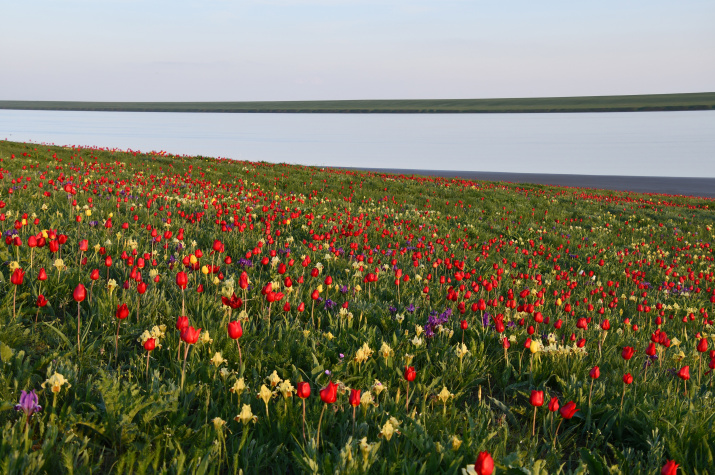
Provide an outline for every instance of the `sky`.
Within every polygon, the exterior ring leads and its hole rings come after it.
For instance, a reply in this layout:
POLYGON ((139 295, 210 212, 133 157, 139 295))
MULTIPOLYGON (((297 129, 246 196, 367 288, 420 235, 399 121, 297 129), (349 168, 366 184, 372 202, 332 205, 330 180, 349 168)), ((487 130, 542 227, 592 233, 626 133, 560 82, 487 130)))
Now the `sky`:
POLYGON ((192 0, 151 1, 133 0, 0 0, 0 100, 155 101, 227 101, 518 97, 643 94, 715 91, 715 0, 575 1, 493 0, 192 0))

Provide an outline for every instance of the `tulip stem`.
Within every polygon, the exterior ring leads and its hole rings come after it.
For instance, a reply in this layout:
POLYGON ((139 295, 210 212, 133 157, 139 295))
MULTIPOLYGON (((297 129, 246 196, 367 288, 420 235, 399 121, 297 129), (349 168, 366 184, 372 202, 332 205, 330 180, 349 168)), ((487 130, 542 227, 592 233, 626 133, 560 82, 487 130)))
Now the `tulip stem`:
POLYGON ((115 359, 117 362, 117 368, 118 366, 118 341, 120 324, 120 320, 118 318, 117 321, 117 329, 115 339, 115 359))
POLYGON ((319 423, 317 431, 317 435, 316 446, 319 447, 320 439, 320 432, 322 421, 323 416, 325 411, 326 405, 325 403, 321 412, 321 414, 319 419, 319 423))
POLYGON ((591 406, 592 392, 594 381, 593 377, 591 380, 589 395, 588 401, 588 405, 589 407, 591 406))
POLYGON ((185 352, 183 365, 182 369, 181 384, 180 388, 183 393, 183 388, 185 376, 185 372, 187 359, 189 349, 189 345, 187 342, 185 345, 185 352))
POLYGON ((15 321, 16 315, 16 301, 17 285, 14 286, 13 301, 13 321, 15 321))
POLYGON ((406 399, 406 412, 408 412, 409 400, 409 381, 407 382, 406 399))
POLYGON ((151 351, 147 351, 147 355, 146 370, 146 378, 148 379, 149 366, 150 352, 151 351))
POLYGON ((80 302, 77 302, 78 306, 77 325, 77 340, 78 354, 81 353, 80 334, 80 328, 81 322, 80 315, 81 309, 80 302))
POLYGON ((623 403, 626 389, 626 384, 624 383, 622 396, 620 406, 620 411, 618 412, 622 412, 623 407, 623 403))
POLYGON ((302 426, 303 432, 304 442, 306 441, 305 428, 306 411, 305 404, 305 399, 302 399, 302 412, 303 417, 302 426))
POLYGON ((240 343, 238 339, 236 339, 237 344, 239 353, 240 367, 241 371, 243 370, 242 355, 241 350, 240 343))
POLYGON ((556 441, 558 436, 558 432, 561 424, 562 424, 563 420, 563 418, 562 418, 557 426, 556 431, 554 435, 554 445, 556 441))
POLYGON ((532 429, 532 437, 535 437, 536 424, 537 406, 534 406, 533 426, 532 429))

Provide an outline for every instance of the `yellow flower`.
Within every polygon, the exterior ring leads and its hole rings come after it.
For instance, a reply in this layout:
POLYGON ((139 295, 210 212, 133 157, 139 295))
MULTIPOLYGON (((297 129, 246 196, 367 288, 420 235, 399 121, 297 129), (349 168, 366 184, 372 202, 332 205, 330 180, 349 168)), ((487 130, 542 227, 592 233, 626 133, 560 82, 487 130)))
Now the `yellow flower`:
POLYGON ((364 406, 365 407, 372 405, 376 405, 373 397, 370 391, 365 391, 362 395, 360 399, 360 404, 364 406))
POLYGON ((21 266, 19 264, 17 261, 11 261, 9 265, 10 270, 13 271, 21 266))
POLYGON ((364 362, 371 356, 373 352, 370 348, 368 344, 369 343, 364 343, 362 347, 356 352, 356 357, 355 355, 354 359, 359 364, 364 362))
POLYGON ((242 422, 245 425, 251 422, 256 422, 258 418, 253 415, 250 405, 244 404, 240 413, 240 414, 235 417, 234 420, 242 422))
POLYGON ((209 272, 209 270, 207 266, 205 264, 203 267, 202 265, 201 272, 205 275, 207 275, 209 272))
POLYGON ((541 347, 540 343, 536 340, 532 340, 532 341, 529 348, 531 353, 535 353, 539 352, 541 347))
POLYGON ((466 344, 460 343, 462 344, 457 344, 455 351, 457 356, 461 359, 465 356, 470 353, 467 348, 466 344))
POLYGON ((388 420, 383 426, 379 435, 379 437, 384 437, 388 442, 396 431, 395 427, 388 420))
POLYGON ((236 393, 239 397, 242 393, 246 388, 245 382, 243 378, 239 378, 230 389, 231 392, 236 393))
POLYGON ((220 417, 216 417, 212 419, 212 422, 216 430, 218 430, 222 428, 224 426, 226 422, 222 419, 220 417))
POLYGON ((388 358, 394 356, 394 352, 392 348, 387 343, 383 341, 380 349, 380 353, 384 358, 388 358))
POLYGON ((454 435, 451 440, 452 450, 455 451, 459 450, 459 449, 462 444, 462 440, 461 440, 455 435, 454 435))
POLYGON ((289 380, 284 380, 278 387, 278 392, 280 392, 283 396, 285 398, 291 397, 293 392, 295 392, 295 388, 294 388, 289 380))
POLYGON ((259 399, 262 399, 266 405, 266 407, 273 394, 270 390, 266 385, 262 385, 257 395, 259 399))
POLYGON ((385 388, 385 386, 378 380, 376 378, 371 388, 371 390, 375 392, 378 396, 385 388))
POLYGON ((224 363, 226 361, 222 356, 220 352, 216 352, 212 359, 210 360, 212 364, 213 364, 217 367, 224 363))
POLYGON ((417 336, 420 336, 424 330, 422 326, 418 325, 415 325, 415 331, 417 336))
POLYGON ((52 392, 57 393, 61 391, 62 386, 66 384, 68 389, 72 386, 64 377, 64 376, 56 372, 54 374, 43 383, 42 383, 41 387, 44 388, 49 385, 52 392))
POLYGON ((271 385, 271 387, 274 387, 279 384, 282 380, 278 375, 276 370, 274 370, 272 374, 267 378, 269 381, 271 385))
POLYGON ((107 284, 107 288, 111 295, 115 288, 116 290, 117 285, 116 281, 114 279, 110 279, 107 284))
POLYGON ((211 338, 210 337, 209 331, 205 330, 203 330, 200 336, 202 343, 206 343, 211 344, 213 343, 213 339, 211 338))
POLYGON ((455 396, 444 386, 440 393, 437 395, 438 399, 443 403, 441 404, 446 404, 451 397, 455 396))

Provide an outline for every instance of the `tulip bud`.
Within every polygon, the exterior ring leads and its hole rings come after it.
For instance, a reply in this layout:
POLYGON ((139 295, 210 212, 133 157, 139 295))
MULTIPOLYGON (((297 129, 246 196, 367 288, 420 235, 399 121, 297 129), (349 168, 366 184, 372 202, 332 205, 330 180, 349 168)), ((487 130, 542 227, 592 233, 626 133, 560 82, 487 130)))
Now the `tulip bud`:
POLYGON ((86 290, 83 284, 79 283, 73 292, 73 298, 77 303, 84 301, 86 297, 86 290))
POLYGON ((492 475, 494 468, 494 461, 489 452, 480 452, 475 462, 474 469, 477 475, 492 475))
POLYGON ((233 321, 228 323, 228 334, 231 339, 237 339, 241 337, 242 337, 243 332, 242 327, 240 321, 233 321))
POLYGON ((300 382, 298 383, 297 384, 296 393, 301 399, 305 399, 309 397, 311 393, 310 383, 306 382, 300 382))
POLYGON ((156 342, 154 338, 148 338, 144 343, 144 349, 149 352, 154 350, 156 345, 156 342))
POLYGON ((543 405, 544 397, 544 392, 542 391, 532 390, 531 392, 530 399, 530 403, 531 405, 536 407, 540 407, 543 405))
POLYGON ((349 403, 352 407, 356 407, 360 405, 360 402, 361 390, 351 389, 351 393, 349 397, 349 403))

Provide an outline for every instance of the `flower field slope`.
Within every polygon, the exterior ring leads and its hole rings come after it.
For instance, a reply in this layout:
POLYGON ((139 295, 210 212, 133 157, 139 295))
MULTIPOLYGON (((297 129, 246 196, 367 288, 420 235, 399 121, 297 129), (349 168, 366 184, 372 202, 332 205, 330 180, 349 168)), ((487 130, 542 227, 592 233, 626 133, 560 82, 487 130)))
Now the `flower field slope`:
POLYGON ((0 472, 5 473, 515 473, 709 473, 715 464, 713 369, 715 364, 713 225, 712 199, 409 176, 127 151, 0 142, 0 147, 0 300, 0 472))

